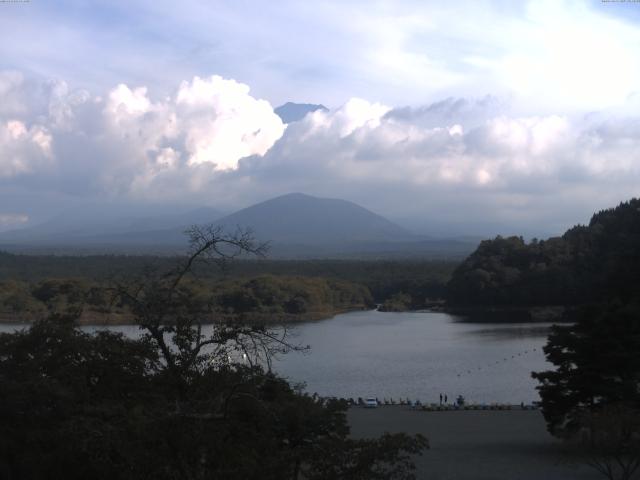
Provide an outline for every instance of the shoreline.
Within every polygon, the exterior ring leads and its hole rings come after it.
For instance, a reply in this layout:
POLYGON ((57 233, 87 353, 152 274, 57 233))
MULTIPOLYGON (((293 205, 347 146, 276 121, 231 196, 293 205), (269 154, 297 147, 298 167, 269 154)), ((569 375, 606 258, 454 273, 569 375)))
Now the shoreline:
POLYGON ((373 408, 352 407, 346 412, 353 438, 369 438, 378 436, 386 432, 393 433, 423 434, 429 441, 430 449, 416 458, 416 479, 443 480, 540 480, 594 480, 601 478, 599 474, 570 455, 563 443, 550 435, 547 431, 543 416, 539 410, 488 410, 424 411, 396 405, 373 408))
MULTIPOLYGON (((375 310, 363 305, 359 305, 352 308, 344 308, 327 311, 313 311, 302 314, 280 314, 264 313, 242 314, 215 314, 206 319, 201 325, 210 325, 221 321, 241 321, 249 324, 280 325, 291 325, 301 323, 319 321, 329 319, 341 314, 362 311, 368 311, 375 310)), ((105 313, 89 311, 82 313, 77 322, 78 326, 134 326, 138 325, 133 319, 131 314, 113 312, 105 313)), ((12 314, 0 313, 0 324, 14 325, 28 325, 47 317, 42 315, 28 314, 12 314)))
MULTIPOLYGON (((328 311, 313 311, 302 314, 289 314, 283 313, 215 314, 216 318, 209 318, 202 325, 214 324, 220 321, 240 321, 248 323, 271 325, 292 325, 308 322, 314 322, 329 319, 341 314, 364 311, 387 313, 443 313, 454 316, 464 317, 467 321, 482 323, 564 323, 569 322, 564 317, 565 313, 573 307, 567 306, 546 306, 542 307, 520 306, 481 306, 449 307, 442 305, 434 305, 416 309, 410 309, 403 311, 385 311, 378 308, 365 305, 359 305, 348 308, 341 308, 328 311)), ((84 311, 77 322, 79 326, 118 326, 137 325, 130 313, 114 312, 105 313, 93 311, 84 311)), ((41 314, 34 314, 30 313, 20 314, 0 312, 0 324, 29 324, 46 317, 41 314)))
POLYGON ((481 305, 475 306, 458 306, 437 305, 426 308, 430 311, 446 313, 451 315, 467 317, 473 321, 483 322, 488 321, 497 323, 504 322, 543 323, 556 322, 560 323, 567 322, 565 315, 575 307, 566 305, 520 306, 485 306, 481 305))
POLYGON ((505 306, 501 305, 491 305, 487 306, 478 305, 474 306, 444 306, 441 311, 453 315, 467 316, 475 319, 481 321, 486 318, 495 321, 507 321, 514 318, 534 323, 562 322, 565 317, 566 312, 572 308, 564 305, 538 305, 534 306, 528 305, 505 306))
POLYGON ((564 305, 528 306, 505 306, 501 305, 491 306, 482 305, 460 306, 449 306, 440 302, 433 302, 418 308, 409 308, 402 310, 384 310, 380 308, 381 304, 375 310, 383 313, 387 312, 396 313, 415 313, 419 312, 442 313, 465 318, 472 322, 485 323, 549 323, 553 322, 562 323, 572 323, 564 316, 576 306, 564 305))

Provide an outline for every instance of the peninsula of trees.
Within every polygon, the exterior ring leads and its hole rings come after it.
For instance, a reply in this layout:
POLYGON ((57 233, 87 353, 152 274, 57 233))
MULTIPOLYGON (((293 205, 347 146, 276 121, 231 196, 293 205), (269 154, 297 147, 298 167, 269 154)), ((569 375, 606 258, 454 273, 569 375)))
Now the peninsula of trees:
POLYGON ((447 299, 449 304, 457 306, 519 306, 578 305, 617 298, 625 303, 640 295, 640 199, 632 199, 614 208, 603 210, 593 215, 588 225, 571 227, 564 235, 546 240, 534 239, 527 243, 522 237, 500 237, 482 242, 470 256, 456 268, 447 287, 447 299))

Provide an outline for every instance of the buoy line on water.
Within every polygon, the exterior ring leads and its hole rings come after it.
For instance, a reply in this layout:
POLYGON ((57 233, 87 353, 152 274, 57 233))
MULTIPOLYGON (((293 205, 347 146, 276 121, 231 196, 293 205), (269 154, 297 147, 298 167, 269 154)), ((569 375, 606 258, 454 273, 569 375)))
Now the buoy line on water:
POLYGON ((515 353, 509 357, 505 357, 501 360, 489 363, 484 366, 480 366, 460 371, 456 373, 456 377, 461 377, 466 375, 470 375, 484 369, 488 369, 497 365, 503 364, 518 357, 522 357, 528 354, 530 354, 541 350, 537 348, 528 349, 515 353))

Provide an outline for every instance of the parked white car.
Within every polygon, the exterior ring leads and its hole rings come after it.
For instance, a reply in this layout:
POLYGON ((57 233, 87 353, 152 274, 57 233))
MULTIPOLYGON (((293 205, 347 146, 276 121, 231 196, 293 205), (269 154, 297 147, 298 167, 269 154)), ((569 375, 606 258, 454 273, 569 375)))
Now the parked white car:
POLYGON ((376 408, 378 405, 377 399, 375 398, 366 398, 364 404, 365 408, 376 408))

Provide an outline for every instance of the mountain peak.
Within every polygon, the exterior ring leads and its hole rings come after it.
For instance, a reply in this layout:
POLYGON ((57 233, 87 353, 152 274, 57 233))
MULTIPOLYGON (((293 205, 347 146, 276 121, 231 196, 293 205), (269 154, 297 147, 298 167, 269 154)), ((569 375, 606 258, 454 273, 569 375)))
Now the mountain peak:
POLYGON ((313 245, 324 244, 338 244, 360 242, 403 241, 412 236, 409 232, 383 217, 347 200, 320 198, 301 193, 291 193, 270 199, 241 210, 220 220, 215 223, 229 228, 240 227, 250 227, 260 240, 268 240, 278 243, 313 245))
POLYGON ((326 107, 320 104, 298 103, 288 102, 278 107, 273 111, 280 117, 283 122, 287 124, 302 120, 308 113, 318 110, 329 111, 326 107))
POLYGON ((318 199, 318 197, 315 197, 311 195, 299 192, 293 192, 285 194, 273 198, 270 200, 285 199, 318 199))

